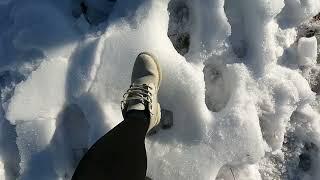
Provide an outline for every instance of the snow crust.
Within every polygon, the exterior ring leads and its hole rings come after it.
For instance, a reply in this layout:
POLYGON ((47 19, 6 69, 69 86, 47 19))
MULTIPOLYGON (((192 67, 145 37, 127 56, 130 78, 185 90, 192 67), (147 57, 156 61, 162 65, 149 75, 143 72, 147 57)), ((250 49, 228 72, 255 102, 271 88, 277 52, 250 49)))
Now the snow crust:
MULTIPOLYGON (((168 4, 170 0, 119 0, 115 3, 100 0, 86 1, 90 10, 87 16, 93 25, 89 24, 83 15, 76 18, 72 17, 78 1, 28 0, 24 1, 10 0, 0 4, 0 15, 7 18, 0 18, 0 72, 12 71, 24 77, 22 81, 0 80, 2 111, 0 118, 0 126, 8 121, 13 125, 12 130, 16 135, 15 141, 18 151, 19 162, 13 165, 3 161, 4 168, 0 165, 0 180, 2 175, 9 179, 70 179, 77 163, 86 150, 99 138, 122 121, 120 106, 122 95, 129 86, 131 71, 135 58, 142 51, 152 52, 159 60, 163 73, 163 79, 159 95, 161 107, 172 111, 174 115, 174 126, 168 130, 163 130, 145 140, 148 157, 148 176, 154 179, 233 179, 233 175, 239 180, 256 179, 286 179, 278 173, 279 163, 273 161, 272 157, 279 157, 285 167, 287 160, 288 136, 293 133, 297 144, 311 143, 320 149, 320 128, 319 95, 312 91, 308 80, 302 71, 306 69, 317 69, 317 41, 315 37, 298 39, 295 27, 320 12, 320 3, 316 0, 185 0, 190 14, 189 22, 190 44, 188 53, 182 56, 176 51, 167 35, 169 23, 168 4), (17 169, 19 173, 15 175, 9 168, 17 169)), ((319 179, 320 152, 315 150, 310 170, 293 175, 288 169, 289 177, 297 176, 307 179, 319 179)), ((2 142, 10 142, 1 135, 0 157, 6 154, 2 142)), ((303 148, 288 153, 298 158, 303 148)))

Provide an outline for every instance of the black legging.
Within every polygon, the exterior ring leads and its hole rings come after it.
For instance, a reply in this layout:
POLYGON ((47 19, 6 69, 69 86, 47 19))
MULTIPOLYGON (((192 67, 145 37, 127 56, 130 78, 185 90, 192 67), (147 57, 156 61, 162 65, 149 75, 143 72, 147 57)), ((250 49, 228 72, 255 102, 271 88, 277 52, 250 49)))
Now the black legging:
POLYGON ((72 180, 144 180, 146 175, 147 163, 146 151, 144 143, 149 124, 149 121, 144 112, 138 111, 129 111, 123 121, 97 141, 87 152, 80 162, 73 175, 72 180))

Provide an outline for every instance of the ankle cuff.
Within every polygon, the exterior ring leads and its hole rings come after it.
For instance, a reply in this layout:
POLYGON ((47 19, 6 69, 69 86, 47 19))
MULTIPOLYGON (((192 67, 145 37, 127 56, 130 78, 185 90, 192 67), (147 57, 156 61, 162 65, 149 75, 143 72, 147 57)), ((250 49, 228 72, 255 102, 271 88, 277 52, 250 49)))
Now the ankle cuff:
POLYGON ((148 111, 146 110, 130 110, 126 112, 124 118, 127 119, 133 119, 144 120, 148 122, 149 124, 150 122, 150 116, 148 111))

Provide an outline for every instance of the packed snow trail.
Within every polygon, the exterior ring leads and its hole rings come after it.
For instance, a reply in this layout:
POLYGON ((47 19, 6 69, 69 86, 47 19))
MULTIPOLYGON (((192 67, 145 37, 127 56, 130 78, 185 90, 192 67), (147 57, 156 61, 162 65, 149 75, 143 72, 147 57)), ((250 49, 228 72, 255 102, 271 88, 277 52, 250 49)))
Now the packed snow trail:
POLYGON ((319 97, 310 89, 308 72, 319 73, 317 62, 317 38, 301 38, 297 41, 297 26, 316 15, 320 10, 320 2, 311 0, 294 3, 290 1, 268 0, 202 0, 174 1, 186 5, 190 14, 189 21, 190 46, 187 54, 181 56, 176 50, 168 36, 169 17, 168 8, 169 0, 143 0, 135 1, 119 0, 114 5, 111 12, 93 13, 102 12, 101 7, 106 6, 102 1, 88 1, 90 12, 86 18, 82 15, 75 19, 71 15, 78 0, 64 2, 29 0, 24 2, 10 1, 0 4, 4 17, 8 18, 11 23, 1 20, 0 46, 9 51, 0 51, 1 72, 12 71, 24 77, 3 81, 1 88, 1 100, 4 111, 1 122, 10 121, 17 136, 15 142, 2 138, 0 151, 3 167, 0 162, 0 175, 10 179, 69 179, 77 163, 87 148, 108 131, 122 121, 120 106, 122 95, 129 86, 132 67, 136 56, 142 51, 152 52, 159 59, 163 72, 163 79, 159 95, 162 108, 171 110, 174 114, 174 126, 169 130, 164 130, 146 139, 146 145, 148 157, 148 176, 154 179, 233 179, 229 171, 229 167, 233 168, 238 179, 282 179, 296 177, 308 179, 318 179, 320 175, 316 168, 320 165, 319 151, 315 150, 320 147, 320 130, 319 97), (295 166, 288 166, 281 175, 278 165, 273 159, 278 158, 280 163, 286 166, 288 154, 298 161, 305 145, 310 143, 314 149, 312 163, 307 171, 291 172, 295 166), (15 165, 9 164, 4 152, 8 151, 2 144, 16 142, 20 162, 15 165), (96 26, 90 26, 85 20, 96 18, 96 23, 101 22, 101 14, 108 14, 108 18, 96 26), (296 140, 288 143, 286 138, 291 134, 296 140), (289 143, 301 148, 290 149, 289 143), (10 168, 20 172, 14 174, 10 168))

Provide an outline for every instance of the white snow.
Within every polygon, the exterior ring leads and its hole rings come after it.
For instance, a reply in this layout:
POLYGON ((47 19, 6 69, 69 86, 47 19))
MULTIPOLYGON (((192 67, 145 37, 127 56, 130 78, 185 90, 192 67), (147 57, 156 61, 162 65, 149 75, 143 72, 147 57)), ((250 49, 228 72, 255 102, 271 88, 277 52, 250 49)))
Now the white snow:
MULTIPOLYGON (((293 132, 298 147, 310 142, 320 149, 320 125, 319 98, 311 89, 306 78, 298 67, 305 68, 317 68, 317 41, 315 37, 297 39, 296 27, 303 21, 309 19, 320 11, 320 3, 316 0, 191 0, 185 2, 190 13, 189 23, 190 43, 189 52, 183 57, 176 51, 167 35, 169 23, 168 4, 170 0, 118 0, 112 10, 111 3, 102 0, 86 1, 89 7, 88 12, 94 26, 90 26, 83 15, 75 18, 72 14, 79 11, 78 1, 72 0, 61 2, 50 0, 10 0, 0 4, 7 21, 0 19, 0 49, 1 72, 8 70, 24 74, 25 81, 6 83, 0 78, 1 100, 5 118, 1 119, 15 125, 16 141, 20 163, 14 167, 21 173, 15 178, 26 179, 70 179, 76 164, 85 150, 99 138, 122 121, 120 106, 122 95, 129 86, 131 71, 135 58, 141 51, 150 51, 159 59, 163 72, 163 80, 159 95, 161 107, 172 111, 174 115, 174 126, 146 139, 146 146, 148 158, 148 176, 156 179, 234 179, 229 171, 231 167, 236 179, 241 180, 277 179, 286 176, 278 173, 279 167, 289 165, 287 137, 293 132), (4 99, 4 89, 12 93, 9 99, 4 99), (280 155, 284 156, 276 163, 272 158, 280 155), (293 58, 287 55, 288 50, 297 56, 293 58), (298 65, 293 68, 279 62, 298 65), (109 18, 100 18, 108 14, 109 18)), ((308 172, 299 171, 302 178, 319 179, 320 154, 319 149, 313 156, 312 166, 308 172)), ((5 166, 0 168, 0 180, 3 173, 10 180, 5 166)), ((301 148, 291 153, 292 157, 302 151, 301 148)), ((0 157, 5 154, 0 147, 0 157)), ((5 136, 0 135, 2 141, 6 141, 5 136)), ((288 171, 282 172, 295 176, 288 171)))
POLYGON ((300 65, 307 66, 313 66, 316 64, 317 56, 317 40, 315 37, 309 38, 305 38, 303 37, 299 39, 297 50, 299 55, 299 59, 300 65))
POLYGON ((65 89, 67 69, 67 60, 62 58, 60 59, 44 61, 36 71, 32 72, 28 79, 16 86, 15 91, 15 95, 11 98, 6 115, 9 120, 14 124, 18 121, 31 120, 40 120, 55 119, 57 115, 61 110, 65 102, 65 89))
POLYGON ((5 179, 5 174, 4 165, 0 160, 0 179, 5 179))

